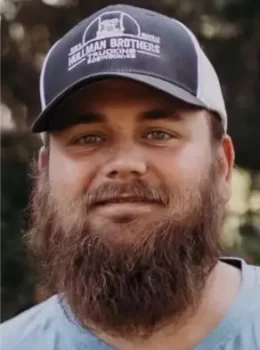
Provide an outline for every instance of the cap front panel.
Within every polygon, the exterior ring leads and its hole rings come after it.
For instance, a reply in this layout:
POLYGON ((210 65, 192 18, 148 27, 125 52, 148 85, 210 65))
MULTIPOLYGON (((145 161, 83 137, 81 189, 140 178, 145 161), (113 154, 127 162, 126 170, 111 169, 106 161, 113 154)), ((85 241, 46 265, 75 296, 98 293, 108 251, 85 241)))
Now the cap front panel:
POLYGON ((126 72, 137 73, 154 76, 173 83, 195 95, 197 90, 197 58, 193 43, 185 30, 174 20, 147 10, 122 5, 105 8, 82 22, 63 37, 52 52, 46 64, 43 81, 44 85, 44 93, 47 105, 68 87, 77 82, 96 74, 126 72))

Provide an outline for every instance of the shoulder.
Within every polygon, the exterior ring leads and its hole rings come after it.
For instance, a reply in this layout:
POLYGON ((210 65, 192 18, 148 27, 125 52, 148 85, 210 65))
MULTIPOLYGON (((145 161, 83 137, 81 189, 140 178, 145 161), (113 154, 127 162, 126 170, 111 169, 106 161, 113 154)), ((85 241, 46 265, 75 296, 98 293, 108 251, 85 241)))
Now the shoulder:
POLYGON ((252 288, 251 295, 251 299, 249 302, 249 306, 251 306, 251 313, 255 316, 254 318, 255 322, 259 328, 259 340, 260 338, 260 266, 257 266, 247 265, 246 270, 247 268, 247 273, 251 274, 252 275, 252 279, 253 281, 251 286, 252 288))
POLYGON ((260 336, 260 266, 251 265, 246 263, 244 260, 233 258, 225 258, 221 261, 223 261, 231 265, 239 268, 242 272, 242 278, 240 294, 237 301, 235 305, 240 312, 243 312, 243 320, 247 319, 247 324, 253 329, 258 326, 259 338, 260 336))
POLYGON ((260 327, 260 266, 251 265, 242 260, 241 262, 242 268, 242 289, 244 296, 245 294, 244 305, 245 309, 248 310, 249 314, 254 315, 258 320, 258 324, 260 327))
POLYGON ((258 303, 260 307, 260 266, 250 265, 244 263, 244 266, 245 274, 250 276, 252 281, 251 285, 253 290, 254 290, 253 295, 258 299, 258 303))
POLYGON ((248 264, 244 263, 244 269, 246 275, 250 276, 251 282, 248 286, 248 297, 245 301, 244 307, 243 324, 241 331, 237 336, 239 340, 240 347, 237 349, 260 349, 260 266, 246 265, 248 264))
POLYGON ((38 345, 37 349, 47 349, 47 344, 48 338, 54 336, 51 334, 55 333, 56 326, 55 325, 55 315, 58 301, 57 296, 54 296, 41 304, 37 305, 0 325, 1 344, 3 349, 8 350, 28 350, 35 349, 36 342, 38 345))
POLYGON ((260 289, 260 266, 252 266, 248 265, 249 268, 253 269, 254 272, 256 276, 256 283, 260 289))
POLYGON ((46 301, 33 307, 10 320, 7 321, 0 325, 0 348, 6 350, 58 350, 82 348, 82 346, 87 349, 106 350, 110 348, 100 340, 89 332, 73 324, 69 323, 64 311, 64 305, 61 305, 61 299, 56 295, 46 301))

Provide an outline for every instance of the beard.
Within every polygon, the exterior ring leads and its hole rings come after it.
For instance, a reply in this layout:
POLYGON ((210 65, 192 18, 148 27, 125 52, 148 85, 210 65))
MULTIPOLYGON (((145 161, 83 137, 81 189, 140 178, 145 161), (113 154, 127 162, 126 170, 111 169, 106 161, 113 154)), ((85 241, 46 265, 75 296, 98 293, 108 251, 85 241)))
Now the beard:
POLYGON ((77 320, 87 329, 105 332, 110 335, 128 338, 133 337, 147 338, 155 332, 170 323, 178 323, 182 318, 195 312, 201 300, 208 277, 217 263, 220 252, 219 235, 224 215, 224 204, 218 189, 218 169, 213 165, 204 178, 193 186, 176 186, 170 189, 162 186, 155 187, 141 180, 135 180, 127 184, 106 184, 77 196, 71 190, 60 185, 58 190, 51 189, 47 170, 36 178, 31 204, 32 216, 31 228, 26 237, 29 249, 39 266, 44 286, 52 293, 62 294, 77 320), (123 192, 129 192, 142 201, 156 201, 163 209, 163 215, 153 215, 143 218, 124 218, 121 223, 93 217, 92 210, 96 203, 117 197, 123 192))

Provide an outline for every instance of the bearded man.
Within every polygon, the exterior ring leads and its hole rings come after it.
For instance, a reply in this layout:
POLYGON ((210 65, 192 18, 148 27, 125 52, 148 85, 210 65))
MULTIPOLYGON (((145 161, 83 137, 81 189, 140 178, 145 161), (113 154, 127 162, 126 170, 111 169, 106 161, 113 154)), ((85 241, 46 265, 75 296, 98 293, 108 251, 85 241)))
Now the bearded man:
POLYGON ((75 27, 53 46, 47 56, 42 69, 40 84, 42 112, 33 125, 33 132, 42 134, 43 144, 37 163, 34 167, 35 186, 32 198, 32 225, 27 237, 28 246, 39 265, 44 285, 53 294, 51 298, 2 325, 2 337, 5 350, 60 350, 68 349, 173 350, 247 350, 260 349, 260 269, 246 264, 243 260, 221 258, 220 236, 226 205, 231 195, 231 184, 234 155, 232 140, 227 133, 227 118, 220 85, 214 69, 200 47, 194 35, 180 22, 147 10, 124 5, 115 5, 98 11, 75 27))

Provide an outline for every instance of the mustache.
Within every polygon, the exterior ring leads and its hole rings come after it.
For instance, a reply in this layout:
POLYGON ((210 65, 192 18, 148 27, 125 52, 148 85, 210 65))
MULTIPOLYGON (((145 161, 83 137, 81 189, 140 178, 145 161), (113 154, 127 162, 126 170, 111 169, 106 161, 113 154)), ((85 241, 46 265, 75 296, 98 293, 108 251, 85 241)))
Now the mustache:
POLYGON ((143 181, 138 179, 129 183, 105 183, 94 189, 88 190, 83 199, 84 204, 89 208, 94 206, 103 204, 107 203, 120 202, 151 202, 166 206, 169 204, 170 200, 169 192, 164 187, 160 186, 151 185, 143 181))

